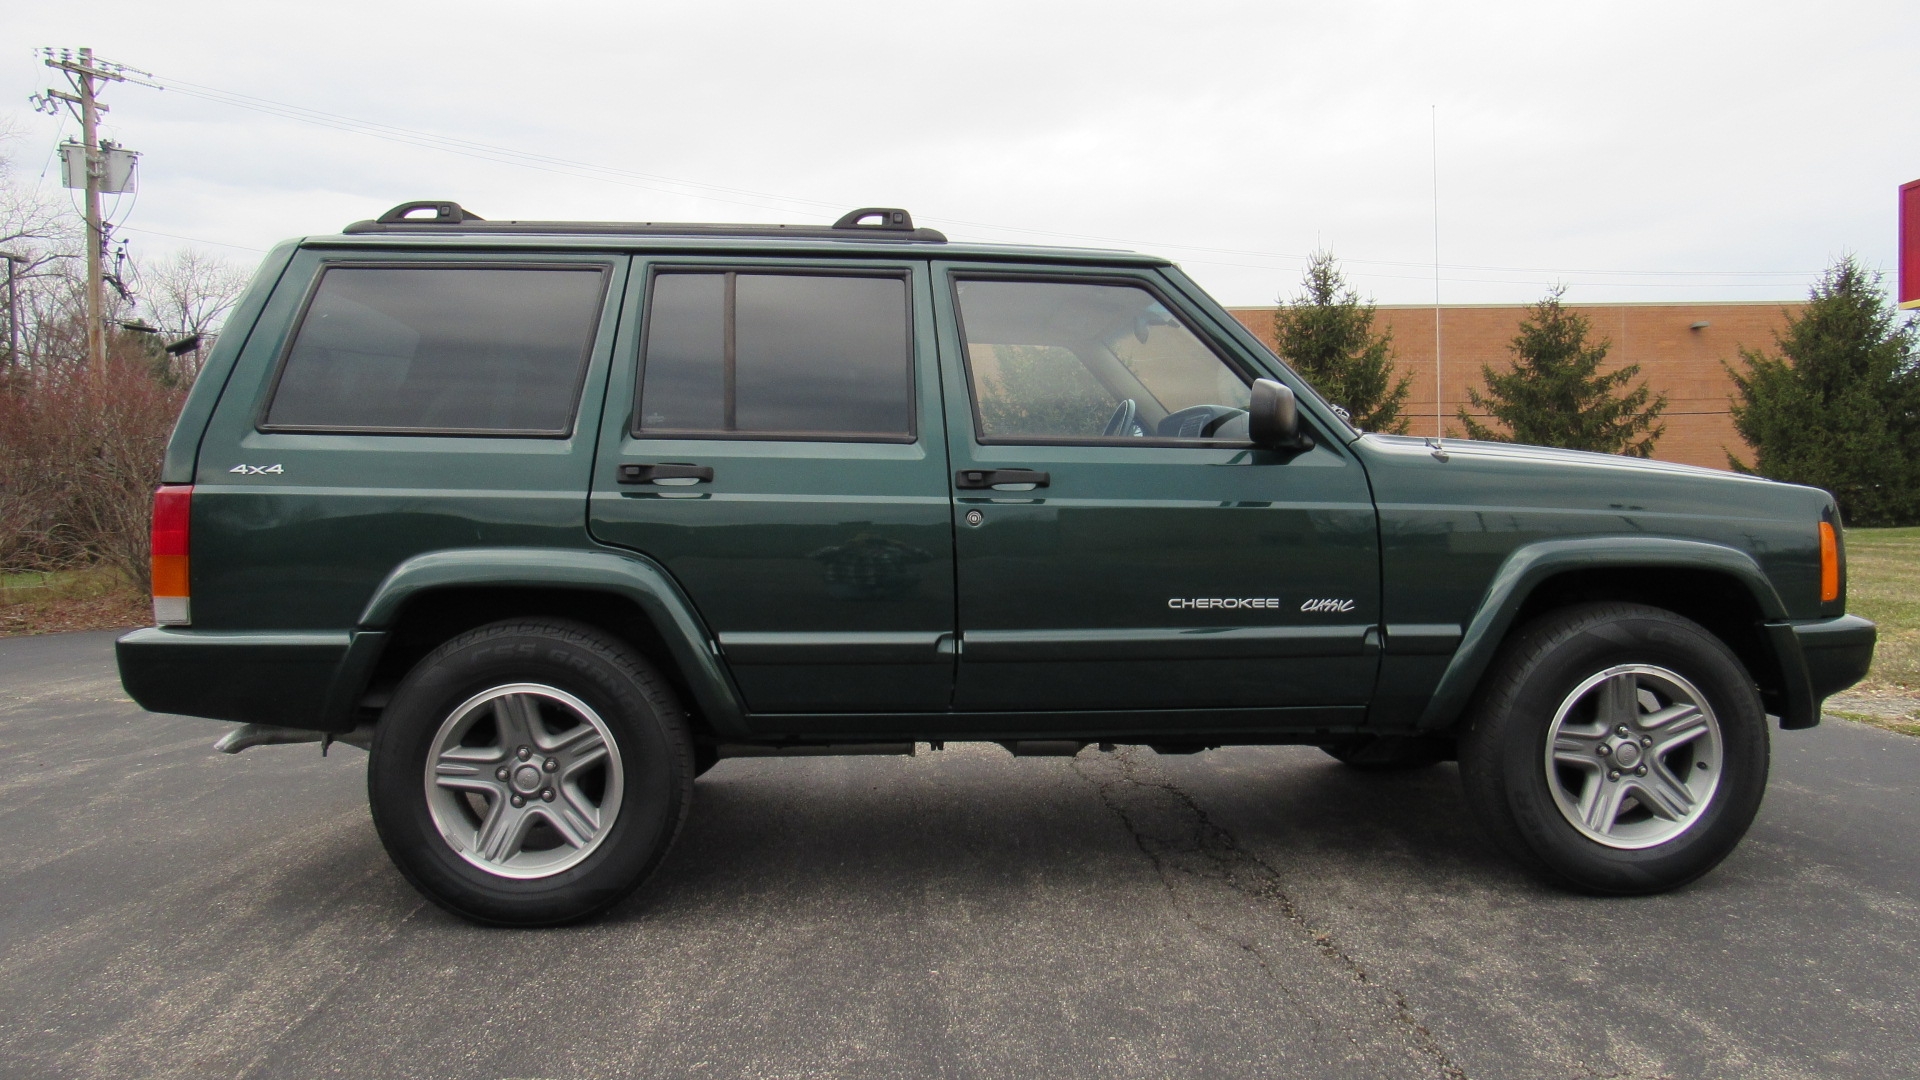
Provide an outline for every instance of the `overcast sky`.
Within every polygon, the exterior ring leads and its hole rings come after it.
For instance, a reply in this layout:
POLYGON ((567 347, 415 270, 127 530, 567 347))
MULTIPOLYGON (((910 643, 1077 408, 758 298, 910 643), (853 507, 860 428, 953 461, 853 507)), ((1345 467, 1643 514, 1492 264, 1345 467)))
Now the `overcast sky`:
POLYGON ((452 198, 485 217, 824 222, 857 205, 900 205, 956 239, 1125 247, 1172 256, 1224 303, 1259 304, 1296 291, 1304 254, 1330 248, 1361 292, 1385 304, 1434 301, 1434 119, 1437 109, 1441 298, 1447 302, 1529 302, 1560 281, 1574 302, 1797 299, 1827 262, 1846 251, 1892 273, 1898 186, 1920 174, 1920 2, 1352 3, 840 3, 427 3, 225 4, 184 0, 47 5, 5 0, 8 49, 0 57, 0 114, 20 135, 7 150, 24 176, 58 186, 50 150, 76 123, 32 113, 26 99, 56 79, 29 47, 89 47, 174 89, 112 85, 106 134, 142 153, 140 192, 113 211, 136 251, 157 255, 190 243, 246 263, 279 238, 330 231, 411 198, 452 198), (331 127, 287 118, 288 107, 332 115, 331 127))

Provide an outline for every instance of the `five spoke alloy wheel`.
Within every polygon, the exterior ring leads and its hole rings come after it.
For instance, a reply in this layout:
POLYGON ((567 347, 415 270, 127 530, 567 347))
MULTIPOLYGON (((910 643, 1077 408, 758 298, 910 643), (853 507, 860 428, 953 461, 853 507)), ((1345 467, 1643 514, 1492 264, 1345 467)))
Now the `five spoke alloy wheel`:
POLYGON ((1567 821, 1588 838, 1614 849, 1642 849, 1670 841, 1698 823, 1720 780, 1721 734, 1715 714, 1698 689, 1676 672, 1653 665, 1629 664, 1610 667, 1580 682, 1559 706, 1549 730, 1545 766, 1554 800, 1567 821))
POLYGON ((454 851, 478 868, 506 878, 533 879, 556 875, 580 863, 599 846, 621 806, 623 777, 619 750, 605 721, 581 699, 555 687, 534 683, 514 683, 487 689, 458 705, 438 728, 425 780, 428 806, 435 825, 454 851))
POLYGON ((397 867, 426 897, 467 918, 500 925, 547 926, 592 916, 630 894, 658 864, 687 816, 695 765, 684 711, 660 672, 630 647, 591 626, 556 618, 511 620, 465 631, 426 655, 402 680, 375 731, 367 775, 374 824, 397 867))
POLYGON ((1495 842, 1520 864, 1552 883, 1592 893, 1624 895, 1655 893, 1680 887, 1708 872, 1734 849, 1753 820, 1764 794, 1769 764, 1767 722, 1754 679, 1727 644, 1696 622, 1667 610, 1619 601, 1573 605, 1543 615, 1510 635, 1483 682, 1459 743, 1460 772, 1467 804, 1495 842))

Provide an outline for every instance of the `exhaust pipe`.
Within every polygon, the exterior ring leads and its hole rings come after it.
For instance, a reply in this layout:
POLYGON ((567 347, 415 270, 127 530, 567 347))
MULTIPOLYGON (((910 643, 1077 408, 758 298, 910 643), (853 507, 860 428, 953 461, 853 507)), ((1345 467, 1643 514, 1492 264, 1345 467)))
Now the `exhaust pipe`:
POLYGON ((347 733, 333 733, 263 724, 246 723, 221 738, 214 744, 214 750, 226 754, 236 754, 253 746, 318 742, 322 744, 322 756, 334 741, 369 751, 373 732, 372 725, 362 725, 347 733))

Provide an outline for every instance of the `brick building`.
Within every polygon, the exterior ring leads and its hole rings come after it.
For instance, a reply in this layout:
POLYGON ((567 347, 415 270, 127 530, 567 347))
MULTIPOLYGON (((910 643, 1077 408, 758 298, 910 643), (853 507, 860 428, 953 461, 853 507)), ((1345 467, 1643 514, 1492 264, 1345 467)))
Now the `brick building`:
MULTIPOLYGON (((1666 431, 1655 447, 1655 458, 1725 469, 1728 449, 1750 462, 1752 453, 1734 430, 1727 406, 1733 387, 1720 361, 1736 361, 1741 347, 1774 349, 1774 335, 1804 305, 1800 302, 1569 304, 1592 321, 1592 339, 1609 339, 1608 365, 1639 363, 1642 378, 1654 392, 1667 394, 1666 431)), ((1466 402, 1467 387, 1482 388, 1481 367, 1487 363, 1502 371, 1511 358, 1508 347, 1527 311, 1526 305, 1442 305, 1441 338, 1444 347, 1441 410, 1455 432, 1460 428, 1454 411, 1466 402)), ((1399 369, 1415 375, 1407 405, 1414 435, 1432 435, 1435 426, 1434 307, 1429 306, 1380 305, 1375 327, 1391 330, 1399 369)), ((1234 316, 1270 344, 1273 340, 1272 307, 1231 309, 1234 316)))

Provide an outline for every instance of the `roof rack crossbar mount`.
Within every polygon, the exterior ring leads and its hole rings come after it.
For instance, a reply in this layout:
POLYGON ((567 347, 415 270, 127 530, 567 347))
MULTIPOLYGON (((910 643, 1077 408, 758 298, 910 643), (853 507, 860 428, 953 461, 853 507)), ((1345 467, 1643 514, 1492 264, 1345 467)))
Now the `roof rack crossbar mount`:
POLYGON ((759 224, 498 220, 486 220, 450 200, 419 200, 400 204, 376 219, 356 222, 342 230, 347 234, 388 233, 415 234, 475 233, 479 234, 651 236, 725 236, 751 238, 886 240, 944 243, 947 237, 935 229, 916 227, 906 209, 873 207, 852 210, 830 226, 759 224))

